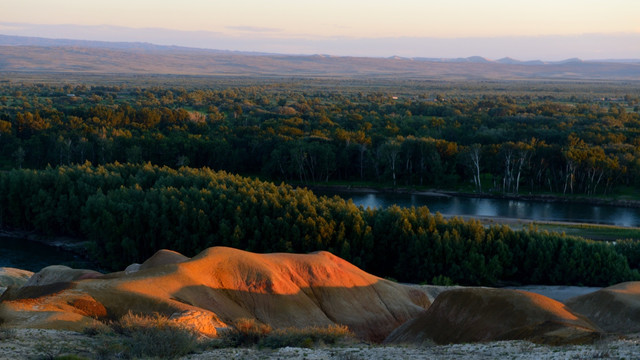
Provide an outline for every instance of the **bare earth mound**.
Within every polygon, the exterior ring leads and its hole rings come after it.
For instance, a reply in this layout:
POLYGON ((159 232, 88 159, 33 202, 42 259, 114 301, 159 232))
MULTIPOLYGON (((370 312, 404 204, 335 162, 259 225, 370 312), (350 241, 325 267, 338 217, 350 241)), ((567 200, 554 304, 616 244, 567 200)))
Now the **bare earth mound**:
POLYGON ((523 291, 485 288, 467 288, 447 291, 438 296, 428 311, 399 327, 384 341, 389 344, 410 343, 418 344, 432 342, 439 344, 505 340, 528 340, 541 343, 553 344, 588 343, 601 336, 599 330, 587 319, 570 311, 565 305, 544 296, 523 291))
POLYGON ((347 325, 356 335, 366 340, 381 341, 396 327, 423 312, 430 304, 426 295, 421 291, 376 277, 327 252, 320 252, 306 255, 294 254, 256 254, 224 247, 209 248, 192 259, 170 251, 162 251, 134 270, 98 276, 77 272, 70 275, 69 269, 49 269, 47 274, 33 275, 42 278, 60 280, 52 282, 39 281, 36 285, 8 289, 0 299, 0 321, 11 327, 28 327, 79 330, 97 320, 118 318, 130 311, 148 314, 159 312, 196 328, 206 335, 215 335, 216 331, 242 318, 250 318, 277 328, 287 327, 324 326, 335 324, 347 325))
POLYGON ((6 267, 0 267, 0 293, 1 295, 8 286, 23 286, 34 273, 29 271, 24 270, 6 267))
POLYGON ((582 314, 588 317, 601 328, 607 332, 622 333, 633 333, 640 332, 640 282, 625 282, 608 287, 592 293, 572 298, 566 301, 567 305, 577 312, 582 314))

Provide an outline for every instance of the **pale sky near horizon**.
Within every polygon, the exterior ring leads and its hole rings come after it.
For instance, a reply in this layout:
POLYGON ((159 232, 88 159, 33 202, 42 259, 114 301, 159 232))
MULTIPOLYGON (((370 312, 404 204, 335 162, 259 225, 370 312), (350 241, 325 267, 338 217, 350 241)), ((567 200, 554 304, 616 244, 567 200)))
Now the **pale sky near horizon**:
POLYGON ((160 28, 185 31, 200 31, 240 39, 276 39, 281 42, 287 39, 307 40, 401 38, 454 38, 535 37, 540 36, 600 34, 613 35, 640 35, 640 0, 483 0, 385 0, 235 0, 231 1, 199 0, 117 0, 102 1, 79 0, 0 0, 0 30, 0 34, 20 35, 20 29, 6 24, 65 25, 108 25, 132 28, 160 28))

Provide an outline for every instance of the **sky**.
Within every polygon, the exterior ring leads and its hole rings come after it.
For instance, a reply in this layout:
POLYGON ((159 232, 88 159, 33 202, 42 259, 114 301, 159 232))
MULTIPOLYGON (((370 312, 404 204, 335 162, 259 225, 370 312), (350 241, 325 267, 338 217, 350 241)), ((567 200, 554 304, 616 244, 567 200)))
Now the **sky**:
POLYGON ((103 1, 81 0, 0 0, 0 34, 112 41, 142 41, 165 45, 176 45, 246 51, 363 56, 457 57, 480 56, 495 58, 508 56, 525 60, 539 59, 556 60, 577 57, 588 59, 617 58, 640 58, 640 1, 636 0, 411 0, 193 0, 115 0, 103 1))

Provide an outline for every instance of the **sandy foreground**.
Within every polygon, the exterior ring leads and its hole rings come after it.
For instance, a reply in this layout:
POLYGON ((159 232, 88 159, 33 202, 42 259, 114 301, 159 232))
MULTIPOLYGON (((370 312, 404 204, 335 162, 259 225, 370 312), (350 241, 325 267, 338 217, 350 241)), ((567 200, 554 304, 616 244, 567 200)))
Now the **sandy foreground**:
MULTIPOLYGON (((620 337, 609 336, 593 345, 567 346, 553 346, 539 345, 524 341, 503 341, 499 342, 418 347, 412 346, 377 346, 365 344, 358 344, 310 349, 289 347, 278 349, 235 348, 208 351, 183 357, 184 360, 224 359, 303 359, 311 360, 330 359, 351 359, 355 360, 376 359, 492 359, 500 358, 514 359, 636 359, 640 357, 640 333, 632 336, 620 337)), ((22 359, 53 358, 60 355, 73 354, 96 359, 96 340, 90 336, 68 331, 29 329, 16 329, 0 333, 0 359, 22 359)))
MULTIPOLYGON (((357 344, 309 349, 288 347, 279 349, 267 349, 237 348, 213 350, 187 356, 182 358, 193 360, 216 359, 349 359, 353 360, 378 359, 484 359, 506 358, 511 359, 640 359, 640 333, 630 336, 609 336, 593 345, 567 346, 553 346, 539 345, 524 341, 507 341, 439 346, 386 346, 363 344, 357 344)), ((87 335, 69 331, 34 329, 4 329, 0 327, 0 359, 25 359, 54 358, 59 355, 74 354, 90 358, 99 358, 97 340, 87 335)), ((600 289, 568 286, 544 286, 536 285, 519 287, 519 289, 535 292, 563 301, 571 297, 585 294, 600 289)), ((451 287, 421 285, 429 297, 434 298, 441 292, 451 287)))
POLYGON ((504 341, 500 342, 417 347, 386 346, 371 346, 365 345, 354 347, 339 347, 314 349, 294 348, 289 347, 275 350, 233 349, 220 350, 187 356, 183 358, 192 360, 217 359, 312 359, 374 360, 393 359, 522 359, 598 359, 602 358, 617 359, 637 359, 640 355, 640 339, 633 339, 606 341, 590 346, 569 346, 555 347, 539 345, 524 341, 504 341))

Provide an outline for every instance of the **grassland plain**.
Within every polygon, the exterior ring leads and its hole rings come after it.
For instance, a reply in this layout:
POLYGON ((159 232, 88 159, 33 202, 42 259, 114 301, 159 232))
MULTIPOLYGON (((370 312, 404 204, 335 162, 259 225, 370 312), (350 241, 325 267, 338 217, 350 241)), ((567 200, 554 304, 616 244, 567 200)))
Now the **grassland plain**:
POLYGON ((575 61, 534 65, 506 64, 495 62, 440 62, 417 60, 406 58, 329 57, 320 55, 252 55, 187 48, 158 47, 154 49, 116 49, 107 47, 84 47, 79 43, 75 46, 0 46, 3 61, 0 65, 1 71, 28 72, 92 73, 209 75, 254 76, 287 76, 346 77, 429 79, 520 80, 524 79, 567 80, 612 80, 640 80, 640 71, 636 64, 575 61))

